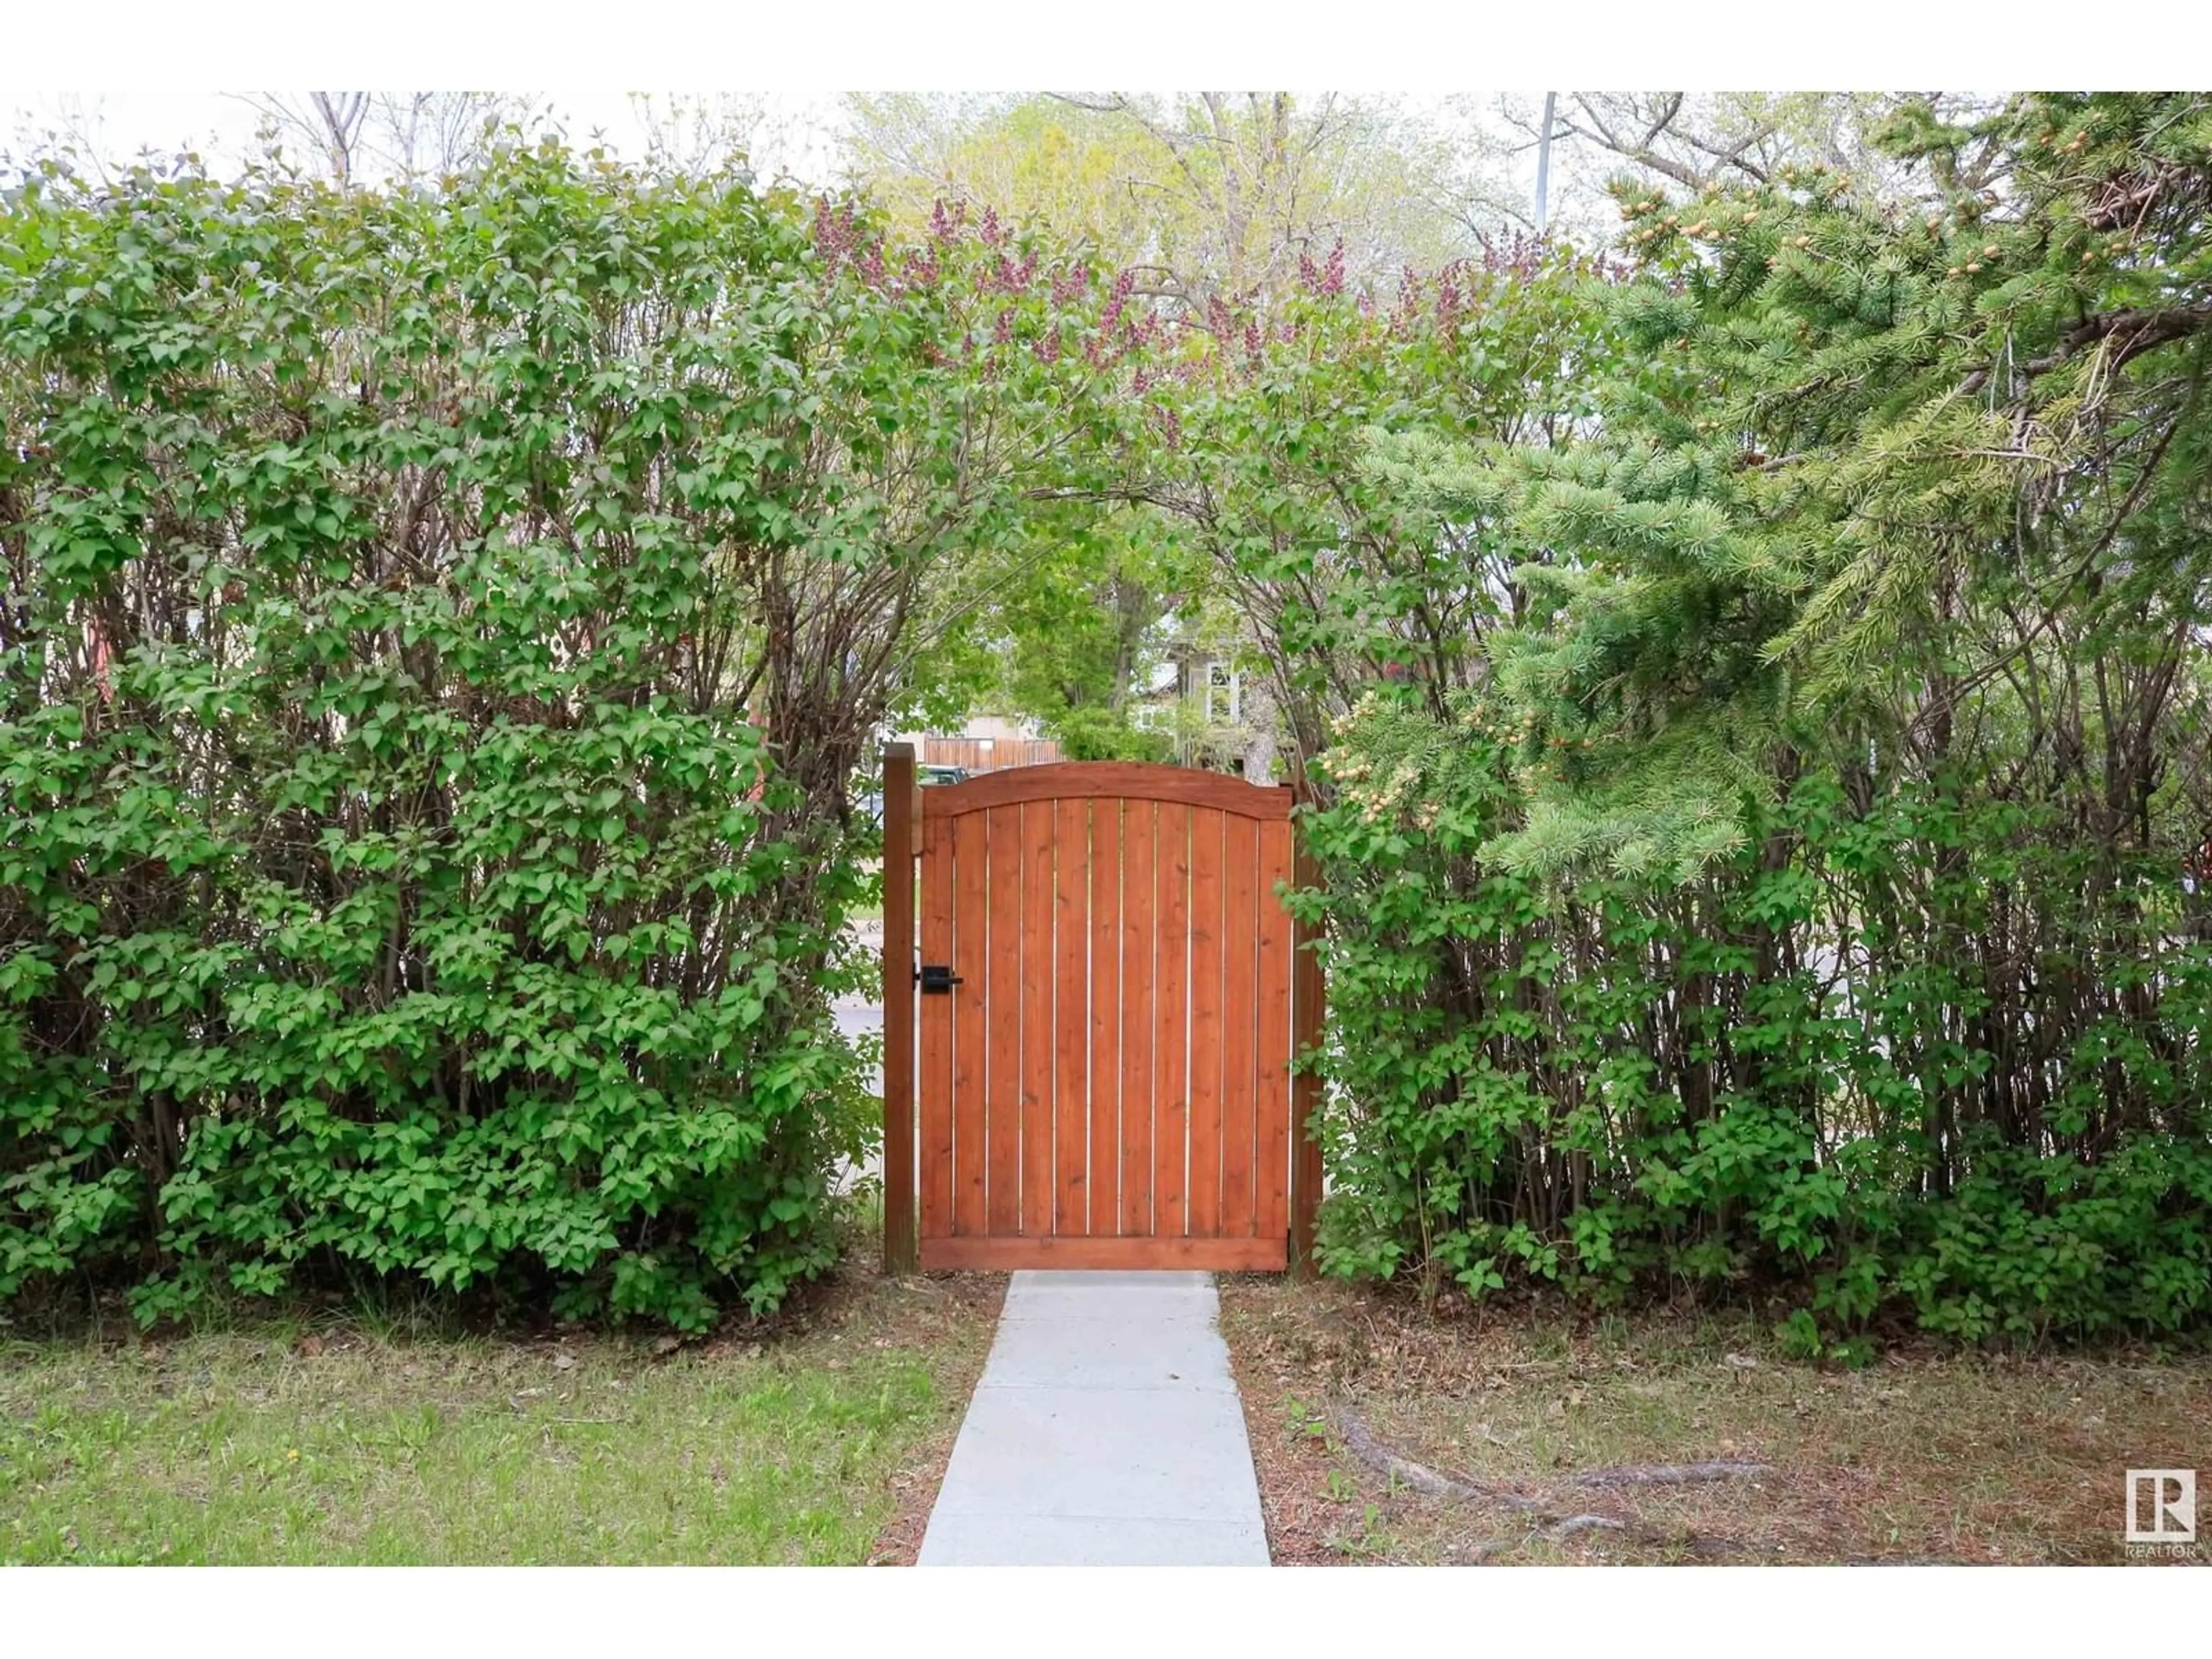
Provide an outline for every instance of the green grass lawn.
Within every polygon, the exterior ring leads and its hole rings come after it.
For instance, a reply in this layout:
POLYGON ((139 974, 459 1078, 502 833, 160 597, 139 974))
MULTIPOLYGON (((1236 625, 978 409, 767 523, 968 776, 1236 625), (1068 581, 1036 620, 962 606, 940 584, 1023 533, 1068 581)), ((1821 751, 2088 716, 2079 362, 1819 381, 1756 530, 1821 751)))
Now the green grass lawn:
POLYGON ((847 1286, 797 1328, 760 1340, 736 1335, 660 1355, 652 1340, 569 1334, 532 1340, 370 1334, 343 1325, 278 1324, 155 1340, 0 1341, 0 1559, 11 1563, 395 1564, 846 1564, 868 1561, 882 1529, 917 1487, 933 1486, 990 1337, 995 1303, 986 1289, 939 1280, 869 1280, 847 1286))

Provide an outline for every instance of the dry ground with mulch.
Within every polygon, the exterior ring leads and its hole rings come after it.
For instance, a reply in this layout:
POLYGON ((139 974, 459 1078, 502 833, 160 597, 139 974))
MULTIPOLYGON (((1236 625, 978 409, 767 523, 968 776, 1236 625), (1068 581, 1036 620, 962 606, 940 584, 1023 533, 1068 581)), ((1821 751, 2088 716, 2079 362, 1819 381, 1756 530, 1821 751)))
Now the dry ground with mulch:
POLYGON ((2014 1357, 1894 1349, 1859 1372, 1790 1360, 1753 1321, 1658 1314, 1582 1318, 1559 1309, 1468 1309, 1431 1314, 1394 1292, 1227 1275, 1220 1280, 1223 1324, 1242 1392, 1276 1563, 1784 1562, 2118 1563, 2127 1468, 2212 1468, 2212 1353, 2014 1357), (1729 1463, 1676 1485, 1654 1483, 1654 1470, 1729 1463))

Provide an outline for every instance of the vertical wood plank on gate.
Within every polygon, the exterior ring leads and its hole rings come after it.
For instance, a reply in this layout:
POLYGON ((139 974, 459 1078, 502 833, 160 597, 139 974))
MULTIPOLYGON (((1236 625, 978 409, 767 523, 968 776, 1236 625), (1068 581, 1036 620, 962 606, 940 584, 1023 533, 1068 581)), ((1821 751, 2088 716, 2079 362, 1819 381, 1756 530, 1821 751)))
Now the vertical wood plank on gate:
MULTIPOLYGON (((1312 1135, 1320 1102, 1321 1078, 1302 1065, 1293 1078, 1291 1124, 1291 1265, 1293 1272, 1310 1278, 1316 1269, 1313 1256, 1316 1214, 1322 1192, 1323 1169, 1320 1146, 1312 1135)), ((1301 1056, 1319 1047, 1323 1036, 1325 988, 1317 930, 1303 927, 1297 930, 1292 983, 1293 1053, 1301 1056)), ((1320 866, 1299 838, 1295 854, 1295 884, 1301 890, 1321 885, 1320 866)))
POLYGON ((1156 952, 1153 1185, 1155 1237, 1180 1238, 1186 1231, 1186 1177, 1188 1151, 1188 1022, 1191 808, 1182 803, 1158 804, 1156 853, 1158 949, 1156 952))
POLYGON ((1054 802, 1055 983, 1054 1055, 1055 1117, 1055 1234, 1081 1235, 1087 1231, 1085 1181, 1087 1153, 1087 984, 1089 870, 1087 801, 1068 798, 1054 802))
POLYGON ((1049 1237, 1054 1231, 1055 1182, 1054 1152, 1054 1016, 1057 967, 1054 948, 1054 803, 1038 799, 1018 807, 1023 851, 1019 971, 1024 985, 1022 1008, 1020 1152, 1021 1173, 1020 1231, 1026 1236, 1049 1237))
POLYGON ((1290 1070, 1293 957, 1291 923, 1277 895, 1277 886, 1288 883, 1292 874, 1291 830, 1287 822, 1272 821, 1259 824, 1257 989, 1257 1148, 1256 1235, 1270 1238, 1285 1237, 1289 1227, 1290 1140, 1290 1070))
POLYGON ((1090 1152, 1087 1182, 1090 1234, 1111 1237, 1119 1232, 1118 1188, 1121 1080, 1119 1040, 1121 1014, 1120 964, 1121 822, 1124 802, 1103 798, 1091 802, 1090 1079, 1090 1152))
POLYGON ((993 1237, 1012 1237, 1020 1231, 1019 1158, 1024 1107, 1022 1087, 1023 990, 1020 960, 1023 865, 1020 807, 1007 805, 988 812, 989 934, 987 977, 987 1212, 988 1231, 993 1237))
POLYGON ((1192 809, 1189 1057, 1190 1068, 1188 1121, 1190 1148, 1186 1201, 1188 1231, 1194 1237, 1218 1237, 1221 1231, 1223 954, 1224 814, 1211 808, 1192 809))
POLYGON ((1148 1236, 1153 1232, 1153 1060, 1155 1016, 1152 994, 1156 945, 1155 896, 1158 837, 1155 802, 1132 799, 1123 806, 1120 1183, 1120 1232, 1126 1236, 1148 1236))
POLYGON ((987 1231, 986 1097, 986 1029, 988 897, 985 815, 976 811, 953 818, 951 830, 954 872, 952 967, 957 981, 951 995, 954 1019, 952 1109, 955 1179, 954 1235, 981 1236, 987 1231))
POLYGON ((896 744, 884 749, 882 796, 884 811, 883 988, 884 1002, 884 1262, 889 1274, 913 1271, 919 1266, 915 1224, 916 1181, 915 1134, 915 760, 912 744, 896 744))
MULTIPOLYGON (((954 1218, 954 1163, 952 1080, 953 1034, 952 997, 941 994, 917 994, 921 1036, 920 1152, 921 1233, 925 1237, 950 1236, 954 1218)), ((921 953, 924 963, 951 963, 953 901, 950 837, 945 819, 923 817, 921 867, 921 953)))
POLYGON ((1222 1121, 1223 1124, 1222 1233, 1234 1237, 1251 1237, 1255 1231, 1256 1052, 1257 823, 1233 815, 1224 819, 1222 1038, 1222 1121))

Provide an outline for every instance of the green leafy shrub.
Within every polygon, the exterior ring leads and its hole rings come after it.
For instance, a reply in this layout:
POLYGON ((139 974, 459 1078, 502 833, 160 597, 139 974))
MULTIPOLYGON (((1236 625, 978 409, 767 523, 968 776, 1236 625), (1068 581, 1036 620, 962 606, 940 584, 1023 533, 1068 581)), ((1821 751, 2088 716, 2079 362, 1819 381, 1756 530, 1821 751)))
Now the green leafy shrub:
POLYGON ((1854 811, 1831 783, 1803 781, 1742 852, 1682 887, 1584 879, 1561 894, 1486 855, 1521 810, 1517 771, 1548 746, 1494 700, 1468 692, 1440 722, 1410 693, 1378 689, 1339 728, 1320 769, 1331 802, 1303 819, 1326 882, 1292 903, 1328 933, 1329 1103, 1322 1121, 1332 1182, 1319 1245, 1328 1271, 1456 1283, 1474 1296, 1539 1279, 1603 1302, 1638 1291, 1778 1296, 1794 1305, 1792 1339, 1814 1351, 1893 1311, 1962 1339, 2175 1331, 2212 1310, 2211 948, 2176 928, 2172 897, 2079 915, 2065 845, 2019 811, 1899 791, 1854 811), (2011 910, 2000 936, 1985 907, 2002 890, 2011 910))
POLYGON ((1167 496, 1238 596, 1278 682, 1324 885, 1297 902, 1328 934, 1326 1264, 1483 1293, 1534 1279, 1596 1299, 1638 1293, 1775 1297, 1800 1351, 1863 1355, 1870 1326, 1899 1317, 1968 1340, 2170 1330, 2207 1322, 2212 826, 2212 565, 2203 535, 2212 304, 2204 238, 2212 143, 2191 94, 2022 94, 1963 128, 1903 106, 1880 184, 1792 163, 1738 186, 1618 185, 1627 266, 1539 243, 1360 297, 1327 277, 1193 354, 1167 496))
POLYGON ((950 227, 901 264, 851 209, 758 196, 733 178, 647 180, 553 148, 509 153, 444 191, 372 196, 253 175, 236 185, 140 173, 111 197, 36 179, 0 218, 0 1299, 80 1278, 133 1284, 142 1315, 174 1312, 218 1280, 251 1293, 365 1272, 698 1328, 731 1297, 764 1309, 830 1260, 829 1178, 873 1133, 858 1055, 837 1036, 829 999, 866 972, 840 943, 872 832, 847 809, 845 787, 890 698, 925 691, 928 665, 896 656, 953 549, 982 569, 1012 532, 1033 457, 1068 453, 1091 367, 1060 349, 1096 284, 1012 250, 996 226, 950 227))

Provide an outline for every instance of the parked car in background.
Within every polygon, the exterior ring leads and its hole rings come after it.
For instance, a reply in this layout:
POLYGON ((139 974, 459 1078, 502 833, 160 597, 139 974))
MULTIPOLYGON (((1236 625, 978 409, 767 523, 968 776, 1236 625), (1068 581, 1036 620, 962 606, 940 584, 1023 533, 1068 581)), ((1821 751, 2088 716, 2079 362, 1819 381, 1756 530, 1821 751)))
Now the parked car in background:
MULTIPOLYGON (((922 765, 916 768, 917 782, 923 786, 941 786, 966 782, 973 775, 969 768, 945 765, 922 765)), ((883 799, 879 791, 872 789, 854 797, 854 810, 864 821, 880 825, 883 821, 883 799)))

